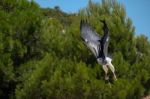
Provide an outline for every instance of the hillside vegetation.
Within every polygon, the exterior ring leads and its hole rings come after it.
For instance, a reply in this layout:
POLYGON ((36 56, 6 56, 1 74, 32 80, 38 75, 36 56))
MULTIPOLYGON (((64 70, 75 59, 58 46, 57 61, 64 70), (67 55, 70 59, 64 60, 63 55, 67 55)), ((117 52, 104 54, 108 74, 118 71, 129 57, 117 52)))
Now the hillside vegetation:
POLYGON ((94 3, 90 0, 88 6, 82 9, 77 13, 74 14, 64 13, 58 6, 53 9, 47 8, 40 8, 33 0, 0 0, 0 99, 140 99, 150 93, 150 41, 143 35, 139 36, 135 35, 135 29, 130 18, 127 16, 124 5, 120 4, 115 0, 102 0, 102 3, 94 3), (109 54, 113 59, 113 63, 116 69, 118 80, 114 82, 110 76, 111 89, 107 81, 104 80, 104 72, 101 66, 97 63, 95 58, 91 52, 85 46, 80 36, 80 19, 87 19, 94 29, 101 35, 103 34, 102 28, 103 24, 98 21, 101 19, 105 19, 110 30, 109 54))

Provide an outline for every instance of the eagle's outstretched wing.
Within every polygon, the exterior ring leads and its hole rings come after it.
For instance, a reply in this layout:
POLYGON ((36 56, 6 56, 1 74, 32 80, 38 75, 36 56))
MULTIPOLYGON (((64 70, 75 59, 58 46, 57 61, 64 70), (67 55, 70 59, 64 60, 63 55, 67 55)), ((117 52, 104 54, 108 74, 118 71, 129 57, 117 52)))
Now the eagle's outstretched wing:
POLYGON ((102 53, 105 53, 102 55, 105 55, 101 57, 106 57, 108 53, 108 49, 109 39, 109 29, 105 21, 106 20, 100 20, 103 24, 103 30, 104 34, 102 38, 101 39, 101 47, 103 47, 102 51, 103 49, 102 53))
POLYGON ((96 41, 101 40, 100 36, 96 33, 94 29, 86 22, 82 20, 81 21, 80 25, 81 37, 85 40, 92 41, 96 41))
POLYGON ((100 37, 88 23, 82 20, 81 19, 80 28, 81 35, 82 39, 86 42, 85 43, 90 50, 92 51, 96 58, 97 57, 98 57, 100 50, 100 42, 101 38, 100 37))
POLYGON ((107 38, 105 43, 104 44, 104 55, 107 56, 108 54, 108 48, 109 42, 109 38, 107 38))

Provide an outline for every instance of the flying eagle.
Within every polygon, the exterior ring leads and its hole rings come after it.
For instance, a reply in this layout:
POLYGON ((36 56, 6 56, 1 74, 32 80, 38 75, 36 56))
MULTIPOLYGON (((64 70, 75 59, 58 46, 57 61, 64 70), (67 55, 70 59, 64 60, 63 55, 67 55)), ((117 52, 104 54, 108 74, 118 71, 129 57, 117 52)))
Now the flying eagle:
POLYGON ((111 58, 107 56, 108 50, 109 34, 109 30, 105 20, 103 20, 99 21, 103 23, 103 28, 104 34, 101 38, 99 35, 91 26, 87 21, 81 20, 80 25, 80 30, 81 36, 85 44, 90 50, 94 55, 96 58, 98 63, 101 64, 105 73, 105 79, 108 80, 109 78, 107 74, 108 74, 108 68, 110 68, 111 72, 112 70, 114 80, 117 80, 115 73, 115 69, 111 62, 112 60, 111 58))

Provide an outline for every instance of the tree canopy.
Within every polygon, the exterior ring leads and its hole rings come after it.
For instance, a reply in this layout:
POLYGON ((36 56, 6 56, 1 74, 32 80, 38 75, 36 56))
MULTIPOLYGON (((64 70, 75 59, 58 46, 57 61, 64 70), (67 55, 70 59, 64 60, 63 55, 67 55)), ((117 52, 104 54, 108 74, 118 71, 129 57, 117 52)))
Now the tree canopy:
POLYGON ((138 36, 134 33, 136 28, 132 25, 132 20, 127 16, 124 5, 120 4, 115 0, 104 0, 100 3, 93 3, 92 0, 89 0, 88 6, 82 9, 77 13, 72 14, 63 12, 59 6, 57 6, 53 9, 49 8, 42 8, 32 0, 1 0, 0 3, 0 64, 0 98, 3 99, 140 99, 145 96, 150 94, 150 42, 147 37, 143 35, 138 36), (111 79, 111 89, 108 83, 104 79, 104 72, 99 64, 97 63, 95 58, 83 43, 80 34, 80 19, 87 19, 90 23, 101 36, 103 34, 102 25, 98 20, 105 19, 110 30, 109 54, 113 59, 113 63, 116 69, 116 73, 119 81, 113 82, 111 79))

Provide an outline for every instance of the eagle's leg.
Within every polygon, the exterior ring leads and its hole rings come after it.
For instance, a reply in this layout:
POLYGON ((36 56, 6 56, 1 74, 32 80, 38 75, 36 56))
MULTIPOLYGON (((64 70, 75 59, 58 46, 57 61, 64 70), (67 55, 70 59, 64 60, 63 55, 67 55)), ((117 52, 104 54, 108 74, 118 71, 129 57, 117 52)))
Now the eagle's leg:
POLYGON ((108 73, 108 69, 107 65, 104 65, 102 66, 105 73, 105 80, 109 80, 109 76, 107 75, 108 73))
POLYGON ((111 64, 113 63, 109 63, 108 66, 110 69, 112 71, 114 80, 116 81, 117 79, 115 72, 115 69, 113 65, 111 64))

